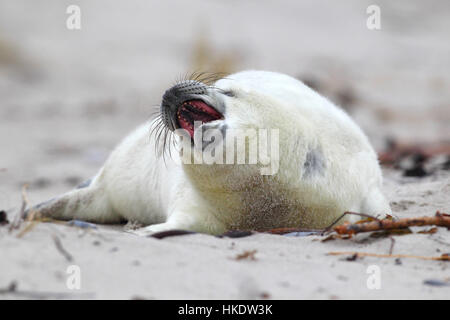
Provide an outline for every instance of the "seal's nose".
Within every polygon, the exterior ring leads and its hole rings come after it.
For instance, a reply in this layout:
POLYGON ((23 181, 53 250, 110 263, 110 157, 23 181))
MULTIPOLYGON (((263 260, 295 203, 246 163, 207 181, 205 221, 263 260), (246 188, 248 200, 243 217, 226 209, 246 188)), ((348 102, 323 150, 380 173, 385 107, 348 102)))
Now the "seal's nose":
POLYGON ((194 99, 199 98, 199 96, 207 94, 207 85, 197 81, 192 80, 188 80, 179 83, 167 90, 165 92, 162 99, 161 108, 161 113, 164 124, 173 132, 176 128, 176 114, 179 107, 186 101, 194 99))

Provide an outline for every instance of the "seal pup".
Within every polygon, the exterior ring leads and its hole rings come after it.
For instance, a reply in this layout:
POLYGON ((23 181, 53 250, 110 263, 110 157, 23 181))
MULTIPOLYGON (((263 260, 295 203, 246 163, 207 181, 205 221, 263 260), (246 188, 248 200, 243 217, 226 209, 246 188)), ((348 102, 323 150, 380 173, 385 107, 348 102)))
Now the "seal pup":
MULTIPOLYGON (((116 223, 126 221, 135 221, 149 226, 134 231, 140 235, 147 235, 154 232, 178 229, 214 234, 218 234, 235 229, 264 230, 281 227, 323 228, 330 224, 345 211, 361 212, 375 216, 391 214, 389 204, 381 192, 382 176, 377 157, 366 136, 344 111, 299 81, 287 75, 264 71, 243 71, 218 80, 210 86, 196 80, 181 81, 166 91, 163 96, 159 116, 141 126, 122 141, 111 154, 96 176, 78 188, 31 209, 44 216, 65 220, 74 219, 100 223, 116 223), (208 146, 205 140, 197 142, 196 133, 214 128, 223 134, 223 140, 215 142, 215 150, 229 140, 230 130, 243 129, 262 130, 269 129, 278 131, 277 151, 278 159, 272 174, 262 173, 262 164, 211 163, 184 163, 179 149, 170 147, 187 138, 192 149, 191 159, 197 159, 208 146)), ((245 146, 254 142, 255 136, 247 136, 245 146)))

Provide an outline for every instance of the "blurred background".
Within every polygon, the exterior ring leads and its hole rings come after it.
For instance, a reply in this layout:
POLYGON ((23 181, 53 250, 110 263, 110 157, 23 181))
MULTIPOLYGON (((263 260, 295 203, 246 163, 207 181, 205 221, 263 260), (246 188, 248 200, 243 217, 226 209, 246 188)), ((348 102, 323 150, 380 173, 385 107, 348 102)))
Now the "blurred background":
POLYGON ((29 183, 28 196, 33 203, 66 191, 96 173, 114 146, 129 132, 148 119, 166 89, 181 77, 193 71, 232 72, 248 69, 261 69, 286 73, 303 81, 345 109, 365 131, 378 151, 382 152, 396 144, 441 145, 450 142, 450 4, 449 0, 415 1, 347 0, 343 1, 193 0, 146 1, 76 0, 0 0, 0 210, 20 205, 20 189, 24 183, 29 183), (381 8, 381 30, 369 30, 366 24, 368 17, 366 10, 373 3, 381 8), (66 27, 69 5, 77 5, 81 10, 81 30, 71 30, 66 27))

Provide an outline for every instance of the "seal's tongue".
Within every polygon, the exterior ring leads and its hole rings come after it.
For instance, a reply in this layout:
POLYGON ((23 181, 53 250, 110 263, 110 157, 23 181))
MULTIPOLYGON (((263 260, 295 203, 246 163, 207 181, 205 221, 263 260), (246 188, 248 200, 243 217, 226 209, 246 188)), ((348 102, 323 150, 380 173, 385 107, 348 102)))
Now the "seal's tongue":
POLYGON ((177 116, 180 127, 188 131, 191 137, 195 136, 194 135, 194 122, 198 122, 205 123, 221 119, 223 119, 223 116, 213 108, 204 102, 200 100, 191 100, 183 103, 181 107, 178 109, 177 116))

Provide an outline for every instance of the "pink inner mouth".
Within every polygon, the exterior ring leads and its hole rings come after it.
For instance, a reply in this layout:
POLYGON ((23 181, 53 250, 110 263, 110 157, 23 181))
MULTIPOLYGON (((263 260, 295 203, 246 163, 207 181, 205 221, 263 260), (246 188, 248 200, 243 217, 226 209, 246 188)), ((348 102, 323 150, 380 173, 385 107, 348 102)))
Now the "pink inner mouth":
POLYGON ((218 112, 212 107, 200 100, 191 100, 183 103, 179 108, 177 112, 177 116, 180 127, 188 131, 192 139, 194 135, 194 122, 197 121, 203 123, 201 124, 221 119, 223 119, 223 115, 218 112))

